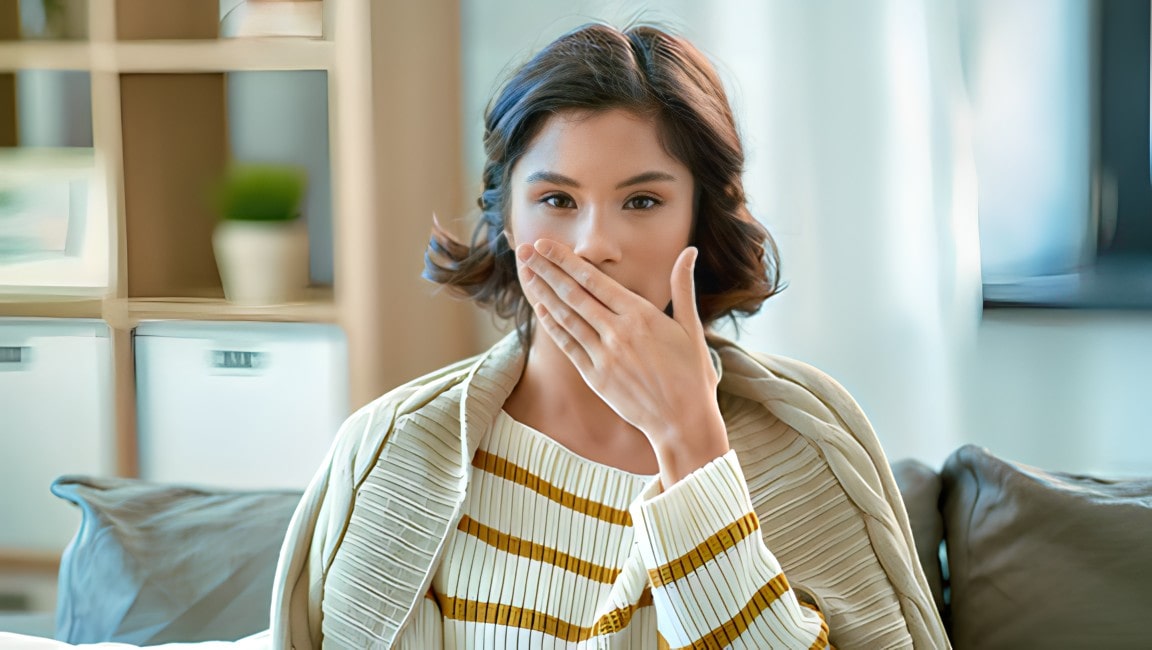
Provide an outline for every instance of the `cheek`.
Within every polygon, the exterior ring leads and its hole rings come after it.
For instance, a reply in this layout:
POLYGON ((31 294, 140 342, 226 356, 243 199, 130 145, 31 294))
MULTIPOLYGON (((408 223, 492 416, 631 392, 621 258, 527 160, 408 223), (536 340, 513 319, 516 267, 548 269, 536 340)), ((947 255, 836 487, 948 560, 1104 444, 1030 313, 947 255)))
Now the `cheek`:
POLYGON ((513 205, 508 218, 509 241, 512 247, 525 243, 532 243, 540 239, 548 239, 572 246, 571 233, 567 231, 562 223, 558 223, 554 220, 549 220, 538 215, 534 218, 526 218, 530 215, 529 208, 513 205))
POLYGON ((529 243, 539 238, 536 233, 537 228, 533 228, 530 219, 525 218, 526 206, 522 205, 522 200, 513 199, 510 209, 506 218, 506 226, 509 236, 509 241, 513 248, 523 243, 529 243))

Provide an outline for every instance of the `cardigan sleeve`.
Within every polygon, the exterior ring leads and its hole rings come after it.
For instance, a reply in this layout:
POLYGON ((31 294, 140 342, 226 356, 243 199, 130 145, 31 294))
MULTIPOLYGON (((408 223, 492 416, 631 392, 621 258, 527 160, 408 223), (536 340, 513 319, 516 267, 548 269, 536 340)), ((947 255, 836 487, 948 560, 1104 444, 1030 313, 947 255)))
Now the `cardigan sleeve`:
POLYGON ((649 575, 659 632, 672 647, 827 648, 829 631, 822 614, 809 597, 802 601, 789 584, 778 561, 765 546, 744 477, 734 451, 729 451, 659 494, 659 483, 652 484, 632 505, 631 511, 639 554, 649 575))
POLYGON ((401 632, 396 641, 395 650, 440 650, 443 646, 443 619, 437 603, 433 596, 429 592, 416 606, 416 610, 411 621, 401 632))

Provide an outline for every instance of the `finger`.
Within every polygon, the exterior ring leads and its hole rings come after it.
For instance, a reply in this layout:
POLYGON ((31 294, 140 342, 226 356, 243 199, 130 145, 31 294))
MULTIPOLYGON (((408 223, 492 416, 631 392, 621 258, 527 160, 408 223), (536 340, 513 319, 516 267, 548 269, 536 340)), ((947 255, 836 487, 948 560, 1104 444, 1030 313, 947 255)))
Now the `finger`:
MULTIPOLYGON (((580 283, 561 267, 546 258, 530 245, 523 245, 517 249, 517 253, 522 262, 546 283, 555 295, 592 327, 601 333, 611 326, 612 311, 585 289, 580 283)), ((559 320, 562 314, 550 305, 548 305, 559 320)))
POLYGON ((572 308, 556 295, 553 289, 537 274, 529 266, 520 266, 521 285, 526 298, 538 314, 547 313, 549 318, 588 353, 591 358, 592 349, 600 344, 600 334, 591 326, 572 308))
POLYGON ((691 246, 681 252, 674 265, 670 280, 672 292, 673 317, 687 331, 692 332, 702 328, 696 304, 694 276, 695 263, 698 257, 698 249, 691 246))
POLYGON ((540 304, 535 307, 537 321, 545 332, 565 354, 569 358, 580 373, 584 376, 594 368, 592 359, 586 348, 571 334, 567 328, 561 325, 547 308, 540 304))
POLYGON ((622 314, 635 308, 636 301, 639 297, 602 272, 595 266, 574 253, 570 247, 551 240, 542 239, 535 242, 535 249, 546 259, 560 268, 589 294, 613 313, 622 314))

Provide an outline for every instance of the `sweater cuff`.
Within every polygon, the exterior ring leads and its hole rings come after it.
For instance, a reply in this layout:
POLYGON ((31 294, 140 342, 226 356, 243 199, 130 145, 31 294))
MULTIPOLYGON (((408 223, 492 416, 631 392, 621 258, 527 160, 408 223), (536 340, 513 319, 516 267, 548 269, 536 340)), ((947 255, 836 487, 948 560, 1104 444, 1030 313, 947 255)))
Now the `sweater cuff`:
POLYGON ((636 538, 644 563, 651 569, 683 556, 714 537, 718 533, 755 517, 746 481, 734 450, 730 450, 723 455, 694 471, 670 487, 662 491, 658 480, 647 486, 630 507, 636 538))

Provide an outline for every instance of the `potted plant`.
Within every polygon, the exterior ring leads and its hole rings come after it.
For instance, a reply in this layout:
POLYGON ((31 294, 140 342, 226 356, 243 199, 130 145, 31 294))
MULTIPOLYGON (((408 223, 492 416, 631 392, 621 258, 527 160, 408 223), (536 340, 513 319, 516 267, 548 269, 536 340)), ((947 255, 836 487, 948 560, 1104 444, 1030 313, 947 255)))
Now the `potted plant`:
POLYGON ((299 209, 305 186, 305 175, 302 169, 283 165, 261 164, 232 165, 218 186, 216 198, 221 219, 213 233, 213 244, 226 298, 231 302, 249 305, 268 305, 298 300, 309 279, 308 239, 306 226, 299 209))

